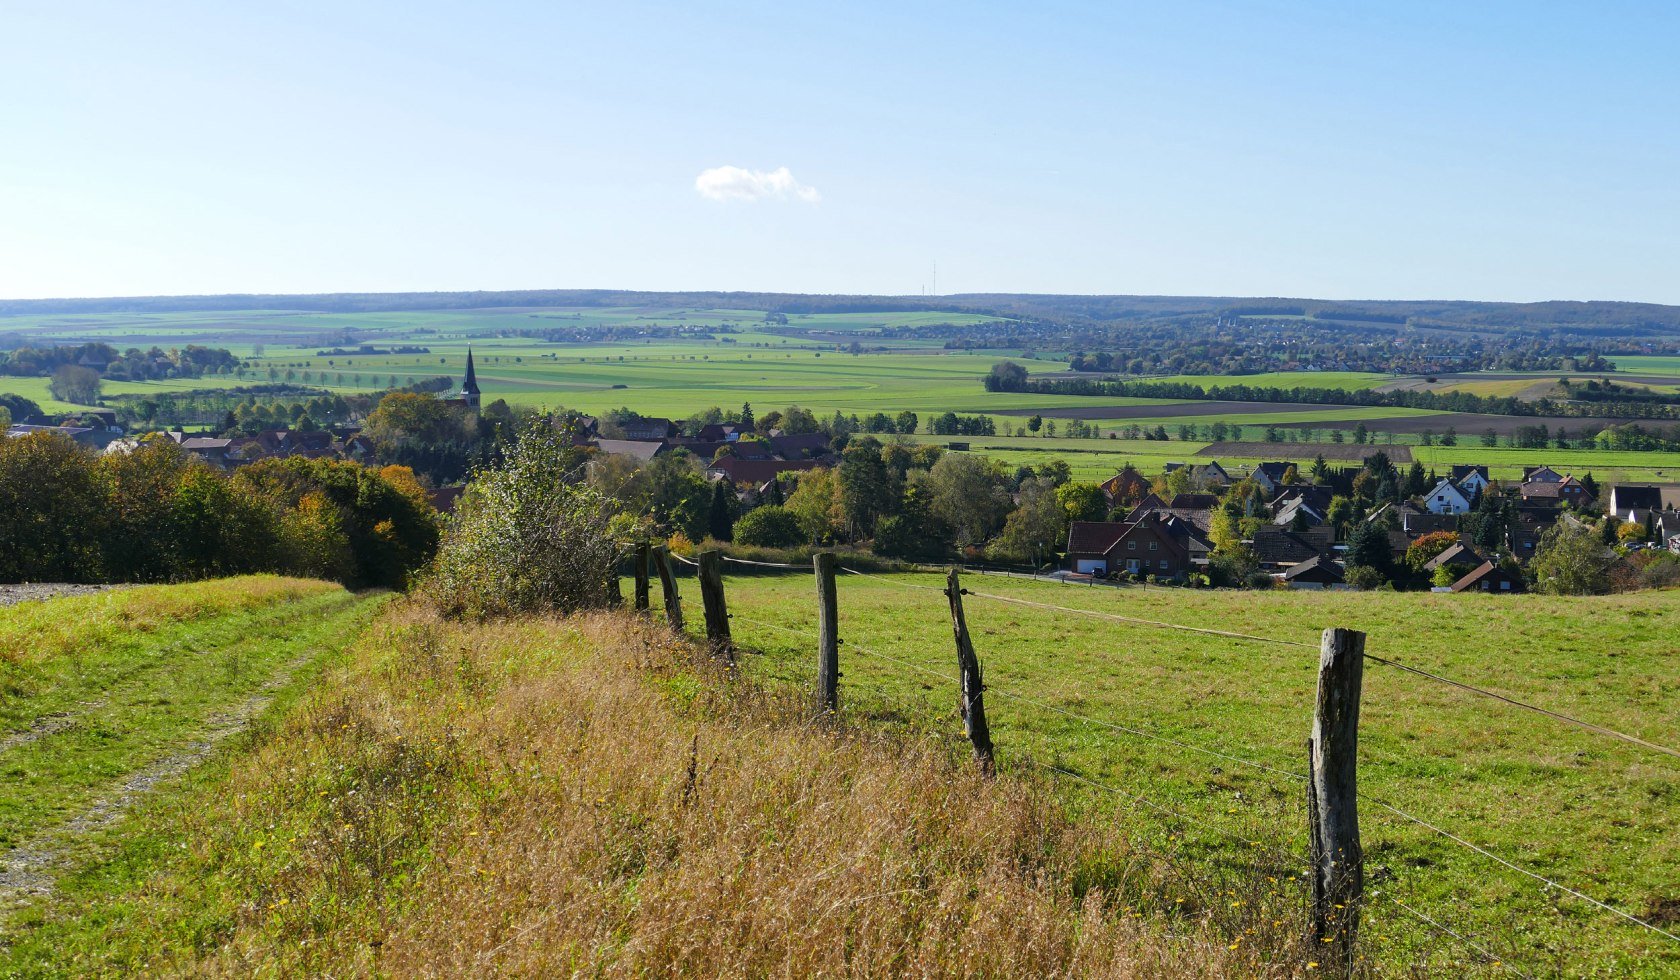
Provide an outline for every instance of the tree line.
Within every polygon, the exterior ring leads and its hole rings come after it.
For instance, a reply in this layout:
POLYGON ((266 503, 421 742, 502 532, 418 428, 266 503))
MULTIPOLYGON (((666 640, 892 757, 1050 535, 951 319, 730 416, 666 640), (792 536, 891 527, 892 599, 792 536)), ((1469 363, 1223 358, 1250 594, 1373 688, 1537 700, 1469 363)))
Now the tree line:
POLYGON ((263 460, 226 475, 198 461, 165 438, 151 439, 129 453, 100 454, 54 433, 37 433, 0 441, 0 581, 167 582, 257 572, 272 572, 333 579, 354 587, 402 587, 435 553, 441 521, 411 471, 397 466, 374 471, 351 462, 294 458, 263 460))

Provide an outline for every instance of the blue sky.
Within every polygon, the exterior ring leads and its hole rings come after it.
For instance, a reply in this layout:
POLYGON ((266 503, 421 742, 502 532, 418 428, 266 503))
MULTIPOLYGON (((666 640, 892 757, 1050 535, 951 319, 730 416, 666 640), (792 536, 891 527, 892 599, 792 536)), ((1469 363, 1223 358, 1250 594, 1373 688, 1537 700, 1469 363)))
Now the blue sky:
POLYGON ((521 3, 105 3, 5 0, 0 22, 0 297, 193 293, 535 288, 743 289, 812 292, 920 293, 938 262, 938 290, 1323 296, 1332 298, 1621 299, 1680 303, 1680 7, 1670 4, 1457 3, 613 4, 521 3))

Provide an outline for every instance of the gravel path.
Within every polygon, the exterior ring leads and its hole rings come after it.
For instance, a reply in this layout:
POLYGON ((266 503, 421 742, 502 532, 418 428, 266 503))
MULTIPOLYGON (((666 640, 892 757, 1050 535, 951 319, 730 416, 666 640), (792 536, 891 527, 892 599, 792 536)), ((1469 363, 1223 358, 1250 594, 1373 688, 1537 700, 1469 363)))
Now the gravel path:
POLYGON ((25 583, 23 584, 0 584, 0 607, 31 601, 40 601, 61 596, 89 594, 119 587, 111 585, 86 585, 59 583, 25 583))

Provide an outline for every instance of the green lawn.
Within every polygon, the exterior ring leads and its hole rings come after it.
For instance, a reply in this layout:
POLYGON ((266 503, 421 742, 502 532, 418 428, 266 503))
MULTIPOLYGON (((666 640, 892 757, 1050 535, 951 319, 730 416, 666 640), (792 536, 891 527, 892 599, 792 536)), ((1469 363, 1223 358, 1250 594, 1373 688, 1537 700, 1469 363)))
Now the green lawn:
MULTIPOLYGON (((1305 854, 1303 789, 1299 781, 1208 754, 1214 751, 1295 773, 1304 766, 1321 629, 1339 625, 1369 632, 1368 651, 1664 744, 1680 746, 1680 684, 1675 683, 1680 590, 1596 598, 1365 593, 1322 594, 1091 588, 970 575, 967 589, 1061 606, 1259 635, 1305 646, 1260 643, 1140 626, 972 596, 966 600, 970 628, 987 676, 989 717, 1004 767, 1047 762, 1182 813, 1182 821, 1143 807, 1119 815, 1176 852, 1235 868, 1281 852, 1305 854), (1186 744, 1182 748, 1070 718, 1062 710, 1186 744)), ((1518 967, 1538 974, 1668 976, 1680 969, 1680 947, 1475 855, 1369 802, 1380 798, 1530 869, 1639 916, 1673 921, 1680 899, 1680 761, 1373 663, 1367 667, 1360 736, 1363 844, 1376 898, 1368 913, 1369 933, 1391 966, 1432 951, 1464 953, 1389 904, 1395 898, 1488 945, 1518 967)), ((945 599, 935 575, 865 578, 841 575, 842 710, 939 737, 955 737, 952 684, 920 671, 949 675, 955 664, 945 599)), ((731 573, 726 587, 737 641, 760 652, 744 660, 750 674, 808 687, 814 683, 814 600, 808 575, 742 576, 731 573)), ((694 581, 681 583, 691 629, 703 621, 694 581)))

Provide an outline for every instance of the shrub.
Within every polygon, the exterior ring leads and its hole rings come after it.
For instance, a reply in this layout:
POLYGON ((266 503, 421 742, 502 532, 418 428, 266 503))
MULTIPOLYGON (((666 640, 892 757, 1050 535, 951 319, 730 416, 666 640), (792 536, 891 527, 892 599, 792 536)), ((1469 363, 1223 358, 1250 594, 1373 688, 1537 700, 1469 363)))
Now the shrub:
POLYGON ((1344 579, 1348 585, 1361 591, 1376 589, 1383 585, 1386 580, 1382 572, 1377 569, 1367 565, 1348 565, 1345 570, 1344 579))
POLYGON ((1276 580, 1266 572, 1257 571, 1250 574, 1245 580, 1248 587, 1257 590, 1270 590, 1277 586, 1276 580))
POLYGON ((616 507, 609 498, 579 481, 583 453, 553 431, 538 429, 527 433, 509 455, 505 469, 481 473, 463 494, 456 519, 444 541, 427 594, 446 613, 473 618, 552 610, 569 612, 606 605, 608 578, 615 576, 620 552, 613 525, 616 507))
POLYGON ((775 548, 793 547, 806 541, 806 535, 797 515, 778 505, 765 505, 756 508, 741 517, 734 525, 734 540, 739 544, 775 548))

